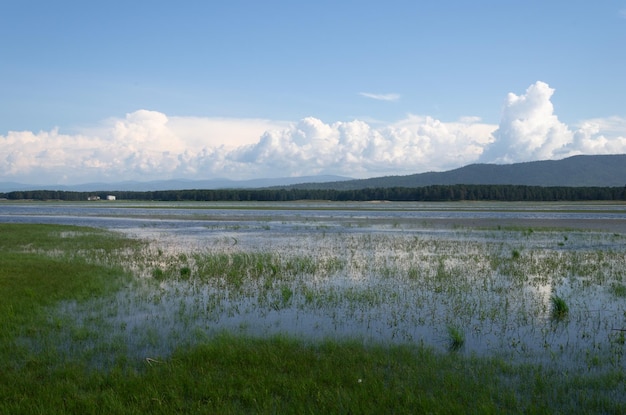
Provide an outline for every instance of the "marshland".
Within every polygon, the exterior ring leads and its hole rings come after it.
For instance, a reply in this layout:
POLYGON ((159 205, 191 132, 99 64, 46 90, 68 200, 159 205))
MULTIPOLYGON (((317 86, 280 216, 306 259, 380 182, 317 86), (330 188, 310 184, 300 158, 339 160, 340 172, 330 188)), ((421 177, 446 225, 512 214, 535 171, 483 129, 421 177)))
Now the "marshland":
POLYGON ((159 413, 198 411, 207 413, 396 412, 560 412, 621 413, 626 407, 626 206, 622 203, 352 203, 306 202, 284 203, 115 203, 0 202, 2 307, 2 353, 0 413, 62 412, 159 413))

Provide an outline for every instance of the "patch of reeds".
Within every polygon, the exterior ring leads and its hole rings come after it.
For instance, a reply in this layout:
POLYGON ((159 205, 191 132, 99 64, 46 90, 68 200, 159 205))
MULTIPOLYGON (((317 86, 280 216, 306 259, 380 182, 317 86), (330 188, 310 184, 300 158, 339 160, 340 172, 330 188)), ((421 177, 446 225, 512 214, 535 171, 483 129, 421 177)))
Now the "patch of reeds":
POLYGON ((610 290, 614 296, 623 298, 626 297, 626 285, 625 285, 621 283, 612 283, 611 286, 610 290))
POLYGON ((464 346, 465 342, 465 335, 463 331, 457 326, 451 325, 447 325, 448 343, 448 349, 455 352, 460 350, 464 346))
POLYGON ((559 320, 564 318, 568 315, 569 311, 569 307, 566 301, 561 297, 555 294, 550 299, 552 307, 552 315, 554 318, 559 320))

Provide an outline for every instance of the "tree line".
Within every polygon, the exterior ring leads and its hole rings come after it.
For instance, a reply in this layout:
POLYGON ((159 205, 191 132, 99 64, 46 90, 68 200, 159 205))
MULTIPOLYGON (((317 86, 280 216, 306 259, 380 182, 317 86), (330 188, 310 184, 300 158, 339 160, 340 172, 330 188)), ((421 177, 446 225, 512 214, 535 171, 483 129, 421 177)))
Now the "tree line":
POLYGON ((200 189, 180 190, 87 192, 40 190, 14 191, 0 194, 0 198, 11 200, 42 200, 85 201, 96 196, 103 200, 109 195, 115 195, 118 200, 159 201, 287 201, 310 200, 347 201, 371 201, 376 200, 399 201, 592 201, 596 200, 613 201, 626 200, 626 187, 551 187, 516 185, 432 185, 421 187, 395 187, 367 188, 351 190, 278 188, 266 189, 200 189))

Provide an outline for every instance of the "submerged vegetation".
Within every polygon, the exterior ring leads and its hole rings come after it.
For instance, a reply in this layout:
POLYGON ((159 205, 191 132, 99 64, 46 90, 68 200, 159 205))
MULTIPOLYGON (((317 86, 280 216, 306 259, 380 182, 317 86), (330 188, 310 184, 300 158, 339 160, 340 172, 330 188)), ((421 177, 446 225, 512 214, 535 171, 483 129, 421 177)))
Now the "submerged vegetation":
POLYGON ((128 239, 105 230, 53 225, 0 225, 0 385, 0 413, 512 413, 623 413, 626 408, 626 370, 624 333, 626 270, 626 236, 601 232, 515 229, 460 229, 432 232, 427 228, 405 228, 395 222, 378 230, 322 227, 297 232, 260 228, 212 230, 200 245, 186 246, 162 236, 152 240, 128 239))

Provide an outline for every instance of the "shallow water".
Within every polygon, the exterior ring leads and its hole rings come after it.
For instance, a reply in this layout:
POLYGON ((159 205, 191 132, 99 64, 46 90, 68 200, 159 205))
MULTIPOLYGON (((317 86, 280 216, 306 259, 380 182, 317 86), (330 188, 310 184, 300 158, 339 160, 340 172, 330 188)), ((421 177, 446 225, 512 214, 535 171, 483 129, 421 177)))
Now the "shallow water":
POLYGON ((626 368, 623 329, 626 325, 626 299, 616 289, 626 284, 626 205, 614 204, 365 204, 316 203, 274 204, 164 204, 160 203, 128 204, 0 203, 0 221, 71 224, 103 227, 148 240, 150 264, 137 268, 138 282, 112 299, 95 299, 87 304, 65 303, 56 311, 94 335, 76 345, 66 333, 67 354, 80 354, 86 348, 124 350, 134 358, 167 356, 174 348, 196 343, 224 329, 251 335, 286 333, 313 340, 324 338, 357 338, 366 343, 418 343, 446 351, 449 345, 448 327, 458 328, 465 337, 460 353, 505 357, 515 361, 547 364, 574 370, 603 370, 616 367, 626 368), (292 258, 309 258, 318 263, 334 260, 342 265, 330 270, 291 275, 271 283, 250 279, 237 289, 221 281, 196 278, 198 261, 217 254, 235 255, 243 253, 268 253, 284 262, 292 258), (566 300, 571 312, 561 321, 552 317, 550 297, 557 294, 566 300), (158 282, 149 273, 158 267, 166 276, 158 282), (189 268, 189 278, 181 278, 181 269, 189 268))

